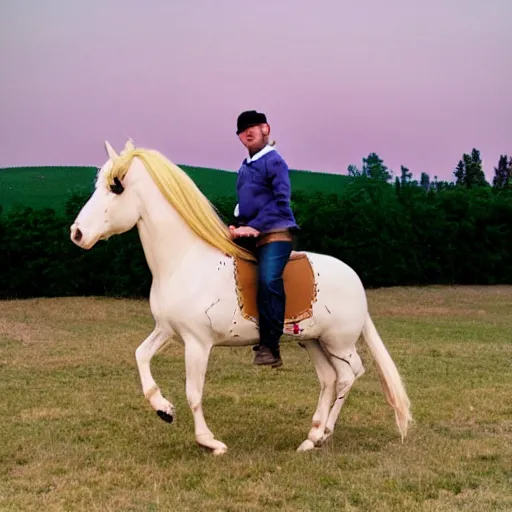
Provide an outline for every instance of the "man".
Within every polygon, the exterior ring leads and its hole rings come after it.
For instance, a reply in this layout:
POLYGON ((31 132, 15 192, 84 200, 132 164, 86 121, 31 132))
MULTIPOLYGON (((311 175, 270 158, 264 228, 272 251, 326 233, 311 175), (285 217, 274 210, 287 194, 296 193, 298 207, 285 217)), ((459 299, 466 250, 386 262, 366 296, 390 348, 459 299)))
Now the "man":
POLYGON ((260 344, 255 348, 256 354, 253 364, 277 367, 282 366, 279 345, 279 341, 283 331, 286 300, 282 275, 292 249, 292 235, 298 228, 290 206, 291 189, 288 165, 269 141, 270 135, 270 127, 265 114, 252 110, 240 113, 237 122, 237 134, 243 145, 247 148, 249 156, 243 161, 238 172, 237 187, 238 203, 234 213, 237 218, 237 226, 230 226, 233 238, 252 237, 255 241, 254 253, 258 260, 258 285, 257 302, 259 317, 260 344))

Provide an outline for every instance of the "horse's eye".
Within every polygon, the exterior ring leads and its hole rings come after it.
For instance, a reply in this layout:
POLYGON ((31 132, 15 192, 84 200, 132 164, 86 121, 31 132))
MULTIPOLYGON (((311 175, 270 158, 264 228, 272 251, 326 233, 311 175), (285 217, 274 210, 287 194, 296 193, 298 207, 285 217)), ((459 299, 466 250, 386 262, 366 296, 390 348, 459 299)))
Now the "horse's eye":
POLYGON ((115 194, 119 195, 120 194, 124 191, 124 187, 120 181, 116 176, 114 179, 114 184, 110 186, 110 190, 115 194))

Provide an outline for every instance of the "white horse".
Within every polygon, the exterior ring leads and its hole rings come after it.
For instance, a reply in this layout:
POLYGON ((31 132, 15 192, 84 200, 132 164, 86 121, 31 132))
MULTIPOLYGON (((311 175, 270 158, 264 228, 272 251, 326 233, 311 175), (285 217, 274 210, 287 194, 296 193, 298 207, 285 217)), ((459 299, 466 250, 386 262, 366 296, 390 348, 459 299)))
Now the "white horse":
MULTIPOLYGON (((253 256, 232 241, 228 229, 211 204, 184 171, 156 151, 136 148, 129 139, 120 155, 105 141, 109 159, 99 171, 94 192, 70 228, 70 239, 82 249, 90 249, 99 241, 137 226, 146 259, 153 277, 150 295, 150 306, 156 327, 136 350, 135 355, 144 395, 162 419, 172 423, 175 408, 161 393, 151 374, 149 361, 170 338, 184 343, 186 372, 186 396, 193 415, 197 443, 212 450, 214 454, 224 454, 228 448, 208 428, 202 411, 202 396, 210 350, 215 346, 246 346, 258 343, 258 322, 242 311, 236 274, 237 262, 253 260, 253 256)), ((394 410, 402 442, 412 419, 409 400, 399 374, 368 313, 366 295, 359 277, 349 266, 330 256, 306 252, 304 260, 314 271, 315 296, 311 301, 310 315, 305 315, 295 323, 295 329, 284 333, 283 339, 294 339, 307 349, 320 381, 320 394, 308 436, 296 450, 305 451, 321 446, 331 435, 350 388, 365 371, 355 345, 362 334, 378 367, 380 379, 388 402, 394 410)), ((303 270, 303 277, 295 278, 299 283, 308 277, 303 270)), ((262 371, 278 371, 266 368, 262 371)))

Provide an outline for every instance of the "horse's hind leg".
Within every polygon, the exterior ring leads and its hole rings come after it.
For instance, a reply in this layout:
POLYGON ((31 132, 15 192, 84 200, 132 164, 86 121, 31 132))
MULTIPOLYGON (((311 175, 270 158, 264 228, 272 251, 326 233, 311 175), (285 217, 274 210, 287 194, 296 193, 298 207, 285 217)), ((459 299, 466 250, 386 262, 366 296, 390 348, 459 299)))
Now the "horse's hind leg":
POLYGON ((299 447, 298 452, 310 450, 316 446, 324 436, 324 431, 328 421, 329 411, 334 395, 336 380, 336 374, 335 370, 324 351, 317 340, 309 340, 303 343, 314 365, 320 384, 320 391, 317 408, 312 419, 312 426, 309 432, 308 437, 299 447))
POLYGON ((329 346, 326 347, 326 351, 329 355, 329 359, 331 363, 336 370, 336 398, 329 414, 323 436, 318 444, 323 444, 333 433, 335 425, 342 408, 355 381, 365 373, 364 367, 354 345, 352 349, 348 349, 338 353, 329 346))

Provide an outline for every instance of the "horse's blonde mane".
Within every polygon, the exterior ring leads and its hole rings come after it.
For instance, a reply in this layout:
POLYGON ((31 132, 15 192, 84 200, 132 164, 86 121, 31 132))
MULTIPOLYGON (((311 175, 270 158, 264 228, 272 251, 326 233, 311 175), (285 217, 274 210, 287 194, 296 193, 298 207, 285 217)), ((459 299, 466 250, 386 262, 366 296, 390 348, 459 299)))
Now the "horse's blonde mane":
POLYGON ((134 148, 132 144, 128 144, 118 157, 114 159, 111 169, 106 172, 105 179, 108 186, 114 184, 114 177, 122 180, 129 168, 134 158, 138 158, 143 164, 163 195, 193 231, 197 235, 212 246, 233 257, 239 257, 246 260, 255 260, 254 256, 248 251, 236 244, 231 238, 229 230, 218 214, 215 208, 185 171, 170 161, 158 151, 141 148, 134 148))

